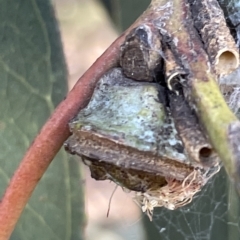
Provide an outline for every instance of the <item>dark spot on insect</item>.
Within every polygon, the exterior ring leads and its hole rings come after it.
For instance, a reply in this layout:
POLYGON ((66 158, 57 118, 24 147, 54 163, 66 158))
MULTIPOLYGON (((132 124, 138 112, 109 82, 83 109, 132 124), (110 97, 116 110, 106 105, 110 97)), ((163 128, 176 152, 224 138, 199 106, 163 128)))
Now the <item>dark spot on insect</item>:
POLYGON ((136 35, 139 36, 140 40, 143 41, 147 46, 148 42, 148 37, 146 31, 144 29, 138 28, 136 32, 136 35))

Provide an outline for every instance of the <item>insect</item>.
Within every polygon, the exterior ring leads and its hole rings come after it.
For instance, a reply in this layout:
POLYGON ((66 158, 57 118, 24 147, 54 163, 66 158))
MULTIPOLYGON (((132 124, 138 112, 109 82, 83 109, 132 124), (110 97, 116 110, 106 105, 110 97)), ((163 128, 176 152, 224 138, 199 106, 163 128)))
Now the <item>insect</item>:
MULTIPOLYGON (((238 67, 238 50, 226 24, 219 5, 212 1, 188 1, 184 3, 184 14, 173 17, 173 3, 169 2, 157 9, 156 1, 152 1, 148 15, 144 16, 142 24, 130 31, 120 49, 119 60, 119 67, 111 69, 100 79, 89 103, 69 124, 72 135, 65 143, 65 147, 70 153, 79 155, 85 164, 90 168, 91 176, 97 180, 111 180, 121 187, 135 192, 135 200, 148 215, 151 219, 154 207, 165 207, 171 210, 181 207, 191 202, 195 194, 200 191, 210 178, 220 170, 221 166, 218 156, 209 142, 196 113, 196 104, 201 98, 193 99, 191 81, 200 79, 205 81, 204 74, 198 74, 205 71, 210 72, 217 78, 231 72, 238 67), (184 18, 183 28, 184 34, 179 37, 174 30, 175 26, 179 32, 180 22, 184 18), (225 73, 226 61, 232 63, 225 73), (198 66, 199 60, 203 60, 203 64, 198 66), (220 61, 225 67, 219 67, 220 61), (219 28, 213 28, 217 23, 219 28), (210 12, 207 4, 211 5, 210 12), (152 6, 155 11, 150 11, 152 6)), ((237 83, 232 83, 229 90, 229 80, 219 79, 218 83, 227 102, 234 111, 239 114, 238 108, 239 88, 235 88, 237 83)), ((233 18, 229 17, 234 25, 233 18)))
POLYGON ((156 83, 135 81, 126 77, 123 73, 121 68, 114 68, 104 75, 99 81, 96 87, 91 100, 86 108, 80 111, 78 115, 69 123, 70 129, 73 134, 65 143, 65 147, 70 153, 79 155, 83 161, 90 169, 92 177, 97 180, 111 180, 123 188, 136 192, 135 196, 135 200, 148 215, 151 219, 154 207, 165 207, 172 210, 190 203, 193 197, 220 168, 217 156, 213 154, 208 156, 214 164, 209 166, 202 164, 199 160, 189 155, 179 134, 170 111, 165 102, 165 89, 156 83))

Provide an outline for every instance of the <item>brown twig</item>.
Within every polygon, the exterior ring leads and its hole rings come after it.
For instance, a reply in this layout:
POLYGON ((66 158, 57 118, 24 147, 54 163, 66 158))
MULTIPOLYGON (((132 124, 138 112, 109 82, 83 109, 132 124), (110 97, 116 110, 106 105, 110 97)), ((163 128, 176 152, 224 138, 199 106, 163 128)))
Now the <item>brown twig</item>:
POLYGON ((14 174, 0 204, 0 240, 7 240, 10 236, 21 214, 33 191, 54 157, 70 134, 68 127, 68 123, 77 113, 77 112, 87 104, 91 96, 98 79, 107 71, 111 68, 117 65, 120 46, 124 40, 124 34, 120 36, 90 68, 78 81, 65 100, 61 102, 52 115, 43 127, 23 158, 18 168, 14 174))

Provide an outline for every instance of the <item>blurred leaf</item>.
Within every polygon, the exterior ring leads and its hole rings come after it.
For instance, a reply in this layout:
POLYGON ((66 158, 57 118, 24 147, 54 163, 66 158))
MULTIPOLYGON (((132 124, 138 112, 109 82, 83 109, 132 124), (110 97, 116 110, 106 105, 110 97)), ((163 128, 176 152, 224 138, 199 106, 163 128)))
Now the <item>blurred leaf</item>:
MULTIPOLYGON (((0 194, 2 195, 20 160, 36 135, 58 103, 65 97, 67 89, 67 75, 59 32, 50 1, 33 0, 29 1, 0 0, 0 79, 0 110, 1 114, 0 123, 0 194)), ((34 192, 11 238, 24 240, 33 239, 37 240, 72 239, 82 239, 82 230, 84 210, 80 178, 80 168, 78 162, 68 159, 68 155, 62 150, 53 162, 34 192)))
POLYGON ((126 29, 145 11, 149 4, 150 4, 151 0, 101 0, 109 12, 114 22, 121 31, 126 29))

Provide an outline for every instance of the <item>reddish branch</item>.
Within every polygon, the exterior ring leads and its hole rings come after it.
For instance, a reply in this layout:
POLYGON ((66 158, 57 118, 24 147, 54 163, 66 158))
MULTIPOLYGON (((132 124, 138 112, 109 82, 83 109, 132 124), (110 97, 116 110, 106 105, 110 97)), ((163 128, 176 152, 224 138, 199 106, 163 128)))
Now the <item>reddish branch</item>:
POLYGON ((95 86, 98 80, 104 73, 117 64, 118 58, 119 48, 124 40, 124 34, 118 38, 78 81, 65 100, 61 102, 52 115, 48 120, 41 130, 39 134, 35 139, 23 158, 18 168, 14 174, 0 204, 0 240, 7 240, 10 236, 24 208, 37 184, 53 159, 62 146, 64 141, 69 137, 70 133, 68 127, 68 123, 78 112, 82 108, 87 104, 91 96, 95 86))
POLYGON ((64 101, 62 101, 45 124, 38 135, 35 139, 23 158, 19 166, 15 172, 10 182, 0 203, 0 240, 8 240, 24 208, 37 184, 47 169, 51 162, 62 146, 65 140, 71 135, 68 127, 68 123, 79 111, 81 109, 87 105, 91 97, 96 84, 102 75, 110 69, 118 65, 120 47, 123 43, 127 34, 137 25, 141 22, 144 17, 144 13, 140 18, 127 29, 95 62, 77 82, 73 89, 69 93, 64 101))

